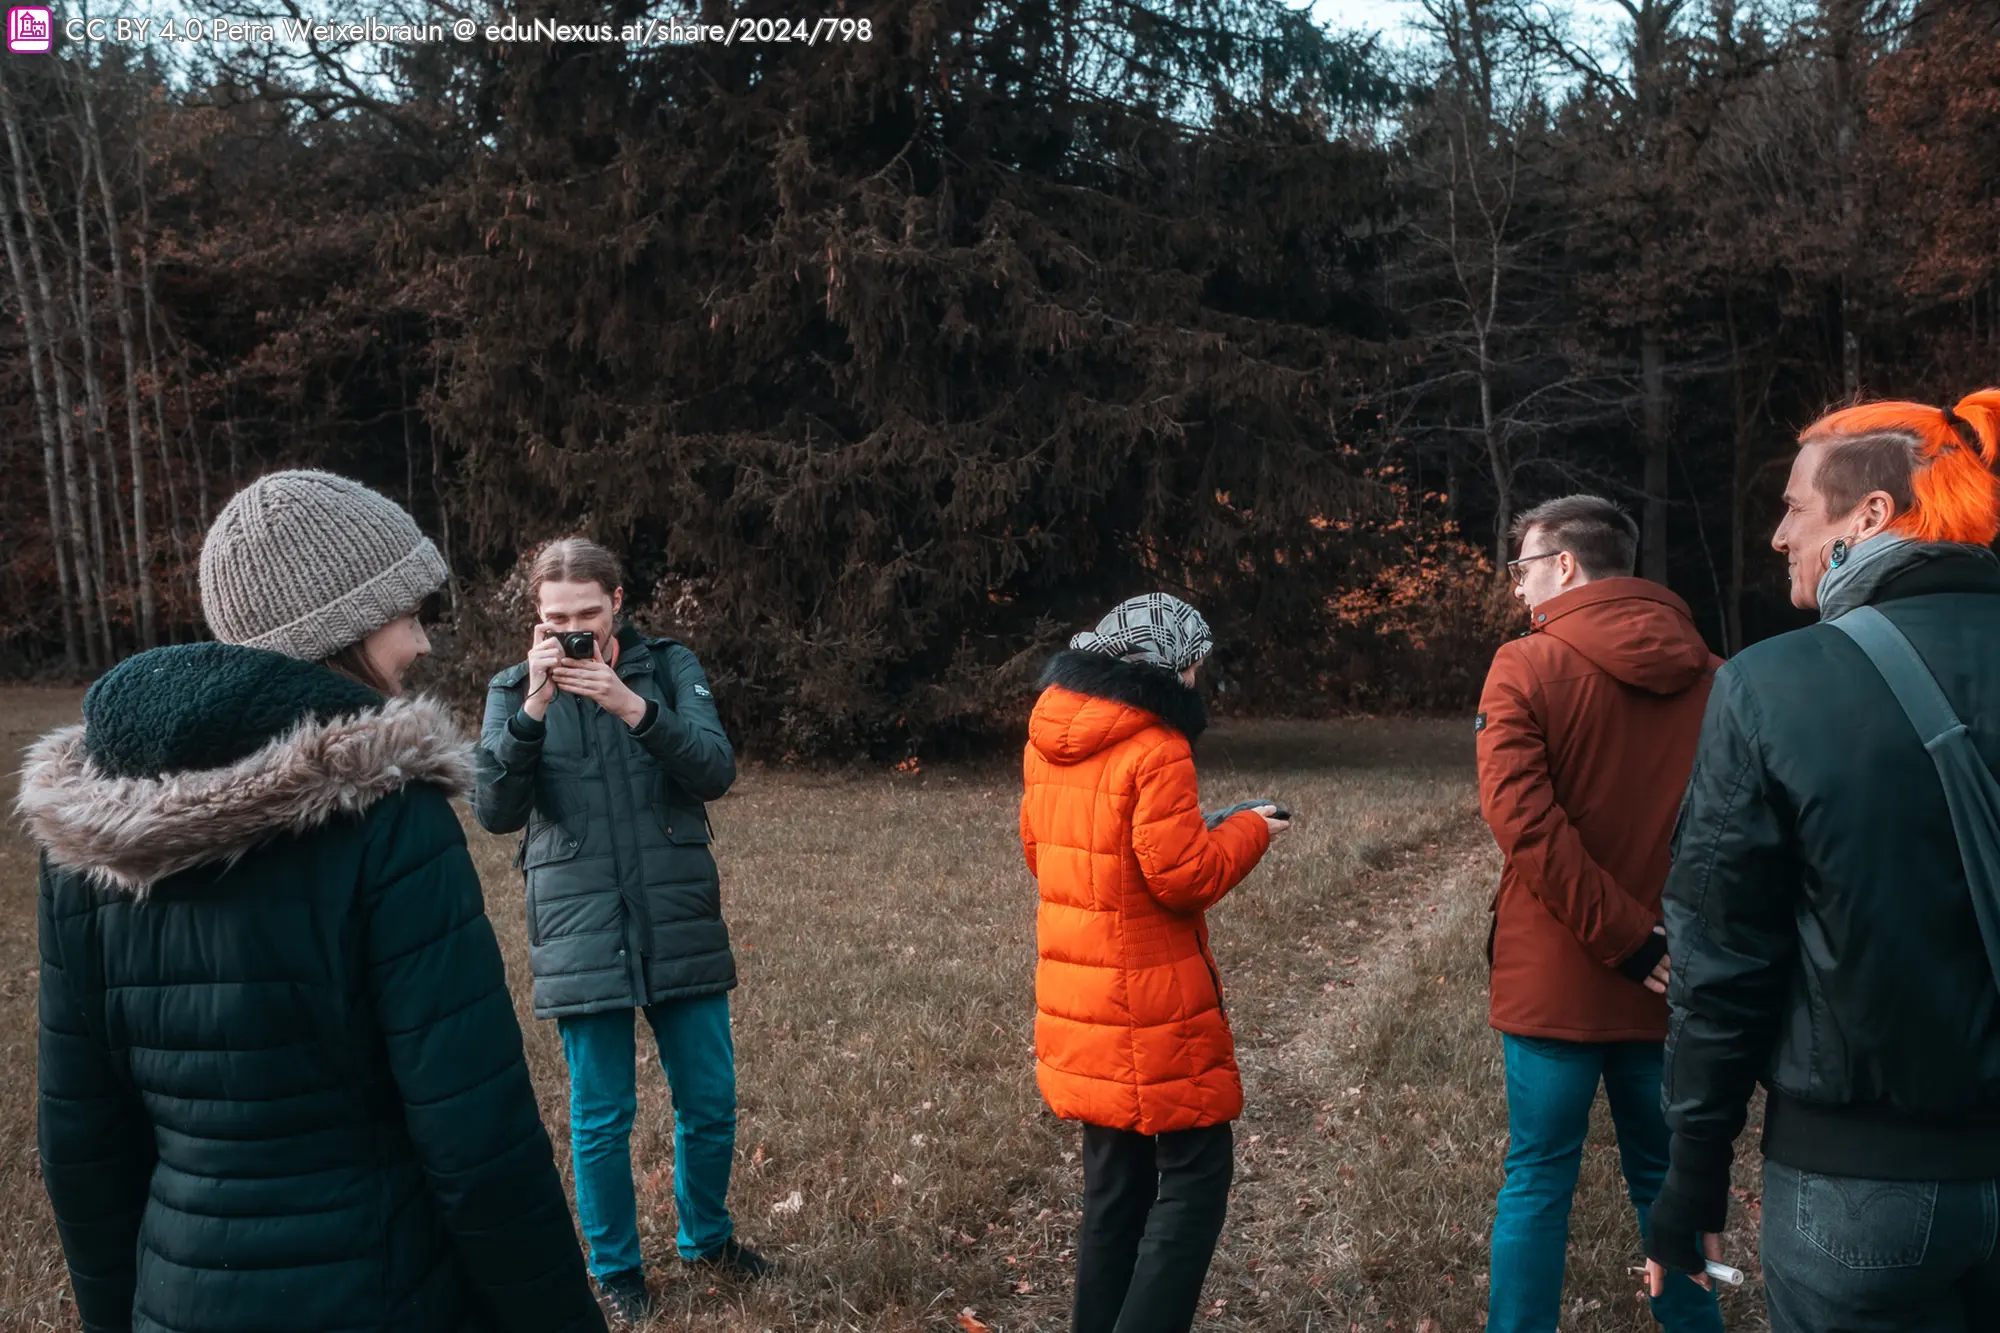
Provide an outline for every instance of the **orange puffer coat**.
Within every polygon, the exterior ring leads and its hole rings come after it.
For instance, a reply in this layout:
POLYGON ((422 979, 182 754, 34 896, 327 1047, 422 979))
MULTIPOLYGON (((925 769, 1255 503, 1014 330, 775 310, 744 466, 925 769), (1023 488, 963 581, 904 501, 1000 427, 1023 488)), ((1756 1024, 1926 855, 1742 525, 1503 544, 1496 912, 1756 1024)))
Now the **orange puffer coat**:
POLYGON ((1269 831, 1261 815, 1245 811, 1209 831, 1200 812, 1191 745, 1205 721, 1199 696, 1166 671, 1086 652, 1063 652, 1052 661, 1030 723, 1020 827, 1028 864, 1039 880, 1036 1052, 1038 1086, 1057 1116, 1151 1135, 1232 1121, 1242 1112, 1243 1094, 1203 913, 1246 876, 1268 847, 1269 831))

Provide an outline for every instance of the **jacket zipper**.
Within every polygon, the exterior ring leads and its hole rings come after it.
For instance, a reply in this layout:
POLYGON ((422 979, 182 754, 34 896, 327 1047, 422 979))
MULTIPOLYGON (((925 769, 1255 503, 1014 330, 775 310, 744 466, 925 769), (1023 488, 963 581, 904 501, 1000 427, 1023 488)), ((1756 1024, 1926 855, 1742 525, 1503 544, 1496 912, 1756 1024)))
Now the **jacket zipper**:
MULTIPOLYGON (((595 716, 589 712, 590 705, 580 698, 574 698, 584 743, 586 759, 594 762, 604 780, 607 800, 607 813, 611 813, 615 825, 615 812, 608 811, 613 779, 610 769, 608 751, 600 756, 600 747, 595 743, 594 730, 600 719, 609 715, 600 705, 595 716)), ((622 900, 624 896, 624 877, 615 832, 609 844, 614 873, 614 881, 622 900)))
POLYGON ((592 738, 593 720, 587 712, 585 700, 572 694, 571 700, 578 717, 579 728, 586 758, 594 758, 597 750, 592 738))
MULTIPOLYGON (((610 811, 613 788, 620 788, 629 794, 631 785, 629 772, 623 759, 623 751, 619 752, 617 776, 611 772, 612 752, 606 747, 598 764, 605 786, 608 813, 612 814, 613 827, 610 842, 615 884, 625 915, 625 942, 620 951, 629 984, 637 974, 636 1006, 643 1007, 648 1003, 650 984, 646 974, 646 935, 650 928, 650 922, 642 918, 634 899, 643 900, 645 888, 642 882, 629 897, 626 891, 626 879, 618 850, 615 813, 610 811), (639 936, 636 956, 633 949, 635 935, 639 936)), ((611 715, 599 705, 597 715, 588 719, 586 733, 611 715)), ((617 673, 621 681, 625 679, 623 671, 617 673)), ((622 729, 623 722, 612 719, 622 729)), ((578 700, 580 709, 584 701, 578 700)))

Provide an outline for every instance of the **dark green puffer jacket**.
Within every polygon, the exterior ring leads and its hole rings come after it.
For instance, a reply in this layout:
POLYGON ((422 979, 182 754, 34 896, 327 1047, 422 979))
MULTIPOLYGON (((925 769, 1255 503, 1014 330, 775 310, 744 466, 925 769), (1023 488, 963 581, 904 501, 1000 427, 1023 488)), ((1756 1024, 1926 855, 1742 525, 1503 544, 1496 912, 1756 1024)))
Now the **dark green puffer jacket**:
POLYGON ((619 631, 619 678, 654 707, 636 730, 592 701, 557 691, 540 725, 520 715, 528 671, 524 662, 496 675, 489 685, 475 813, 484 828, 500 834, 526 829, 520 861, 526 872, 526 906, 536 1017, 552 1018, 639 1007, 662 1000, 719 994, 735 987, 736 978, 704 803, 723 796, 735 779, 734 754, 714 706, 705 674, 692 651, 671 639, 647 639, 628 627, 619 631))
POLYGON ((30 751, 18 807, 44 851, 40 891, 39 1153, 84 1329, 159 1333, 597 1332, 602 1327, 526 1067, 499 951, 449 796, 471 786, 472 753, 442 706, 418 698, 389 701, 322 668, 258 650, 203 644, 141 653, 100 680, 84 701, 85 724, 47 736, 30 751))

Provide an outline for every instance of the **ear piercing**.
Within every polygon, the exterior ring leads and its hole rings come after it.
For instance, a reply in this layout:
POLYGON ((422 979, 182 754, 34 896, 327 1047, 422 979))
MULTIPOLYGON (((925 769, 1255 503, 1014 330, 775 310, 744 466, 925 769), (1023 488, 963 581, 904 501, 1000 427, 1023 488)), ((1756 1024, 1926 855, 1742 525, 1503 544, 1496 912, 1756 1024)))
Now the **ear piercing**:
POLYGON ((1849 545, 1844 538, 1836 538, 1832 544, 1829 559, 1830 568, 1839 568, 1844 564, 1850 553, 1849 545))

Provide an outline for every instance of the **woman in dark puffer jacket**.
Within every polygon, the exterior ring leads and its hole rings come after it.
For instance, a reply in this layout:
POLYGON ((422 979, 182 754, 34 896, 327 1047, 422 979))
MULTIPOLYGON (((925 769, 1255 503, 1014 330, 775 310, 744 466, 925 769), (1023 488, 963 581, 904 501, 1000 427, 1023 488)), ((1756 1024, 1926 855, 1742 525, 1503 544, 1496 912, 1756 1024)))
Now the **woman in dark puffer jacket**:
POLYGON ((471 750, 441 704, 400 695, 401 673, 429 648, 412 610, 444 581, 443 561, 402 509, 360 485, 318 472, 269 475, 238 494, 215 523, 202 554, 203 610, 220 641, 144 652, 107 673, 86 695, 83 724, 47 736, 30 751, 19 807, 43 851, 40 891, 40 1158, 84 1330, 184 1333, 596 1332, 602 1328, 533 1091, 503 965, 450 797, 472 787, 471 750))

